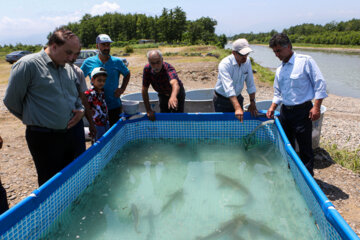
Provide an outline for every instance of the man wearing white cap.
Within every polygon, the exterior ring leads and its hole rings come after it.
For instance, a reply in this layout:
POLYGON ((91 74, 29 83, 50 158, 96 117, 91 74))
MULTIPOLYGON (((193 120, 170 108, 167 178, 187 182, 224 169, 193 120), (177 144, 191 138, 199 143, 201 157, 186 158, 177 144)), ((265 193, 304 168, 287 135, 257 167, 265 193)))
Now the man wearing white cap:
POLYGON ((96 56, 90 57, 85 60, 81 67, 82 71, 83 71, 85 76, 89 76, 95 67, 101 67, 105 69, 107 73, 106 83, 104 87, 105 99, 108 109, 109 118, 110 126, 114 124, 119 120, 122 110, 122 106, 120 96, 125 90, 128 84, 130 77, 130 72, 121 59, 110 55, 111 43, 113 42, 109 36, 105 34, 99 34, 96 39, 96 45, 99 52, 96 56), (120 74, 123 75, 123 80, 120 88, 119 85, 120 74))
POLYGON ((217 112, 234 112, 236 117, 242 122, 243 120, 243 101, 244 99, 241 94, 245 82, 250 100, 250 106, 248 108, 252 115, 256 115, 257 111, 255 101, 255 96, 256 88, 254 82, 252 69, 250 59, 247 55, 252 51, 247 40, 245 39, 238 39, 233 42, 232 50, 232 54, 224 58, 220 63, 218 69, 218 80, 215 87, 215 93, 213 101, 215 110, 217 112))

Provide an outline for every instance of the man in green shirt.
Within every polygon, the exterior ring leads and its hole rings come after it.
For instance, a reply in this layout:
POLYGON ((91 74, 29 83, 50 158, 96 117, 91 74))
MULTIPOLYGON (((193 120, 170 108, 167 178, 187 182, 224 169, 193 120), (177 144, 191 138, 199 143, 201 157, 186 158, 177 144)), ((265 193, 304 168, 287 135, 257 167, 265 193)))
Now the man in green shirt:
POLYGON ((4 103, 11 113, 20 119, 27 126, 26 131, 26 139, 37 170, 39 186, 45 182, 71 162, 85 150, 85 146, 84 131, 82 119, 84 112, 84 108, 79 97, 75 82, 77 78, 69 63, 79 51, 80 47, 80 42, 78 37, 70 31, 62 28, 55 30, 48 40, 48 47, 37 53, 25 56, 12 66, 8 87, 5 94, 4 103))

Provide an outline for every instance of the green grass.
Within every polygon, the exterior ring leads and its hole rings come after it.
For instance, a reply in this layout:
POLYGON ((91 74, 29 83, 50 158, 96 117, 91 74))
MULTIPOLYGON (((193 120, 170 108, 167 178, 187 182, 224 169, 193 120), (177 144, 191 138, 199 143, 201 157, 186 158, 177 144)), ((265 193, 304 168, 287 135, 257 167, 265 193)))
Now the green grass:
POLYGON ((253 70, 255 70, 259 80, 263 82, 270 83, 272 84, 274 82, 275 74, 274 72, 273 72, 268 68, 262 66, 258 64, 251 59, 252 61, 252 66, 253 70))
POLYGON ((339 149, 337 145, 335 144, 325 143, 327 144, 321 144, 321 147, 325 149, 330 155, 333 160, 337 163, 344 167, 349 169, 357 173, 360 173, 360 144, 355 150, 339 149))
POLYGON ((147 43, 149 44, 137 44, 129 45, 135 49, 145 49, 154 48, 158 48, 159 46, 159 44, 151 43, 147 43))

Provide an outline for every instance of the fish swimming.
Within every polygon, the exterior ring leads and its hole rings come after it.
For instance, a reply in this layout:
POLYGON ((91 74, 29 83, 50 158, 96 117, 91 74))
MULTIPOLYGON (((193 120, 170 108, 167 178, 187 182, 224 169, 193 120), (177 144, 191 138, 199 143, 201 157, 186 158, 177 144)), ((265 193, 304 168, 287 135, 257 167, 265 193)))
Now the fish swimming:
POLYGON ((130 212, 132 216, 134 222, 134 226, 135 232, 140 233, 139 229, 138 231, 139 217, 139 212, 137 206, 134 204, 132 204, 131 207, 131 212, 130 212))
POLYGON ((236 234, 236 232, 242 225, 246 217, 245 215, 239 215, 223 223, 213 232, 205 236, 201 237, 197 237, 196 240, 205 240, 218 239, 225 234, 231 234, 236 240, 236 238, 242 240, 242 238, 236 234))
POLYGON ((216 178, 220 181, 221 185, 225 185, 234 187, 235 188, 240 190, 245 193, 250 197, 251 197, 251 194, 247 188, 242 185, 242 184, 235 180, 222 174, 218 173, 216 174, 216 178))
POLYGON ((148 213, 148 217, 147 215, 149 226, 149 231, 147 235, 146 240, 156 239, 155 238, 155 233, 154 218, 155 216, 152 209, 150 209, 148 213))
POLYGON ((285 239, 281 234, 277 233, 277 232, 266 225, 250 218, 249 218, 245 215, 237 215, 230 220, 223 223, 213 232, 203 237, 197 237, 196 240, 205 240, 218 239, 225 234, 228 234, 232 236, 232 239, 243 239, 242 237, 237 234, 238 230, 245 225, 246 225, 257 228, 262 234, 269 236, 273 236, 277 239, 281 240, 285 239))
POLYGON ((282 235, 278 233, 274 230, 267 226, 267 225, 257 221, 247 217, 244 220, 244 224, 251 225, 249 226, 255 227, 263 234, 269 236, 273 236, 277 239, 280 240, 285 239, 282 235))
POLYGON ((180 189, 175 192, 169 195, 169 198, 165 205, 163 206, 160 212, 161 213, 162 213, 166 210, 177 201, 182 200, 183 198, 183 193, 184 195, 183 189, 180 189))

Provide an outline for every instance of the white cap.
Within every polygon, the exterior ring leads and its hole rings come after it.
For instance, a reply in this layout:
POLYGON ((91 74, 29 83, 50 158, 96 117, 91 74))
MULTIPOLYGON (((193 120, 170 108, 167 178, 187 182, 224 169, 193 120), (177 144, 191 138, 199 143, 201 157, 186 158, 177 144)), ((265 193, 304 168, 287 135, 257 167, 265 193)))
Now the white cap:
POLYGON ((103 74, 107 75, 107 74, 106 70, 102 67, 97 67, 93 69, 91 73, 91 79, 95 76, 99 74, 103 74))
POLYGON ((101 34, 97 36, 96 40, 96 44, 103 43, 109 43, 107 42, 111 43, 113 42, 110 37, 106 34, 101 34))
POLYGON ((232 50, 238 52, 242 55, 246 55, 253 51, 250 47, 248 41, 245 39, 237 39, 237 40, 233 42, 232 46, 232 50))

